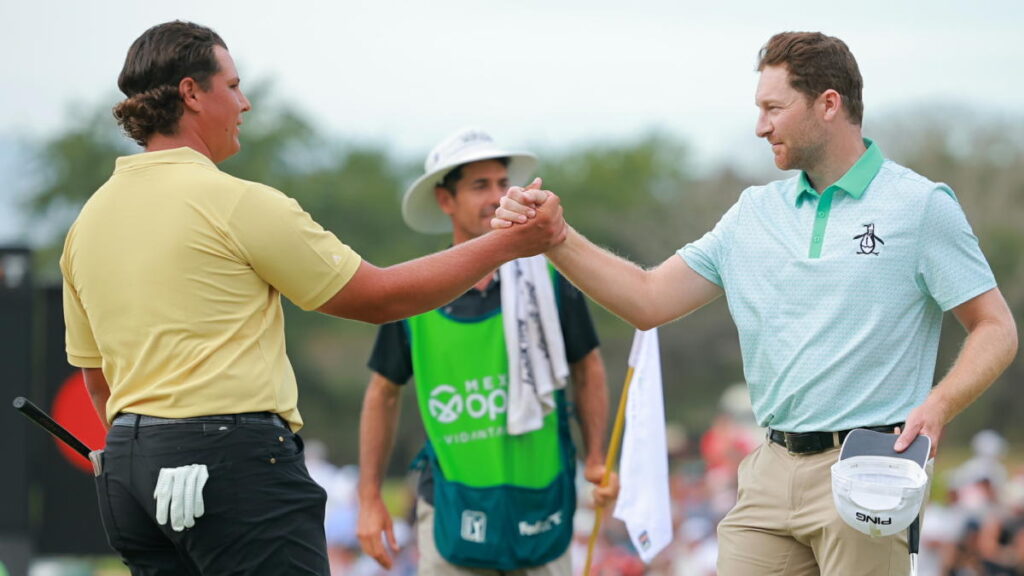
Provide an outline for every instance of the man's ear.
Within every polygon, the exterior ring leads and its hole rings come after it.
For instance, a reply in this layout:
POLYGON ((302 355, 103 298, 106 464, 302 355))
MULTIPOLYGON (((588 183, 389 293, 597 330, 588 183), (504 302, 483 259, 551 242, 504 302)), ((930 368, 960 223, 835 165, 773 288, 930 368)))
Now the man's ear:
POLYGON ((835 89, 828 89, 819 96, 819 100, 823 105, 823 118, 827 121, 831 121, 839 117, 842 112, 842 97, 835 89))
POLYGON ((198 94, 201 90, 197 82, 192 77, 184 77, 179 83, 179 95, 185 107, 194 112, 200 112, 201 106, 199 101, 198 94))
POLYGON ((441 186, 435 186, 434 190, 435 198, 440 208, 445 214, 450 215, 454 213, 454 193, 447 189, 441 186))

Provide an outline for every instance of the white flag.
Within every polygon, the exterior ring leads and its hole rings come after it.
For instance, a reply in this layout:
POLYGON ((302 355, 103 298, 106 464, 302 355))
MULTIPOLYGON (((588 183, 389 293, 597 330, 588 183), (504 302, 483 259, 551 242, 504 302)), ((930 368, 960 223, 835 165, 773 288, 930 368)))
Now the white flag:
POLYGON ((669 490, 668 462, 658 334, 656 328, 645 332, 637 330, 629 360, 633 375, 629 387, 626 407, 625 426, 619 470, 621 487, 614 515, 625 523, 632 542, 642 560, 648 564, 673 538, 672 514, 669 490))

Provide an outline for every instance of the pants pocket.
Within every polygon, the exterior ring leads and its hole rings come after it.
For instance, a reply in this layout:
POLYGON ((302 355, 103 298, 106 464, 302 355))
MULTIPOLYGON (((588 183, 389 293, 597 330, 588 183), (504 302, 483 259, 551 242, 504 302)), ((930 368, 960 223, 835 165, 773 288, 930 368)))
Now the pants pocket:
POLYGON ((102 473, 94 478, 96 488, 98 505, 102 523, 104 527, 109 545, 116 550, 120 550, 123 544, 120 532, 114 519, 114 515, 110 502, 110 488, 111 484, 105 463, 105 455, 101 455, 100 458, 104 469, 102 473))
POLYGON ((289 463, 304 459, 304 443, 299 435, 291 432, 280 429, 276 429, 272 435, 270 451, 271 457, 280 463, 289 463))

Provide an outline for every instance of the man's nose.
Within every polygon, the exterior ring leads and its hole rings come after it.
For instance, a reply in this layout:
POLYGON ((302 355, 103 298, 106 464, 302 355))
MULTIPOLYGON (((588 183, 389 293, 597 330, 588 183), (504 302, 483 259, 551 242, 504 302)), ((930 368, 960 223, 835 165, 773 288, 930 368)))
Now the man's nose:
POLYGON ((490 203, 497 207, 500 202, 500 199, 506 194, 507 188, 499 184, 495 184, 490 188, 490 192, 489 199, 490 203))
POLYGON ((772 132, 772 127, 765 114, 761 113, 758 117, 755 127, 755 133, 759 138, 763 138, 772 132))

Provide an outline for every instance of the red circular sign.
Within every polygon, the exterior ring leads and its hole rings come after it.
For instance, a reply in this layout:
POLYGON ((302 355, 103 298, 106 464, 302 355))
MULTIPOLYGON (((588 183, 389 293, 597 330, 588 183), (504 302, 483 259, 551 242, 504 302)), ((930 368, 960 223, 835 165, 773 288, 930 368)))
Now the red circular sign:
MULTIPOLYGON (((75 370, 63 382, 54 400, 51 412, 52 418, 94 451, 105 447, 106 431, 92 404, 80 370, 75 370)), ((92 474, 92 466, 88 459, 82 456, 62 442, 54 438, 57 447, 66 460, 76 467, 87 473, 92 474)))

